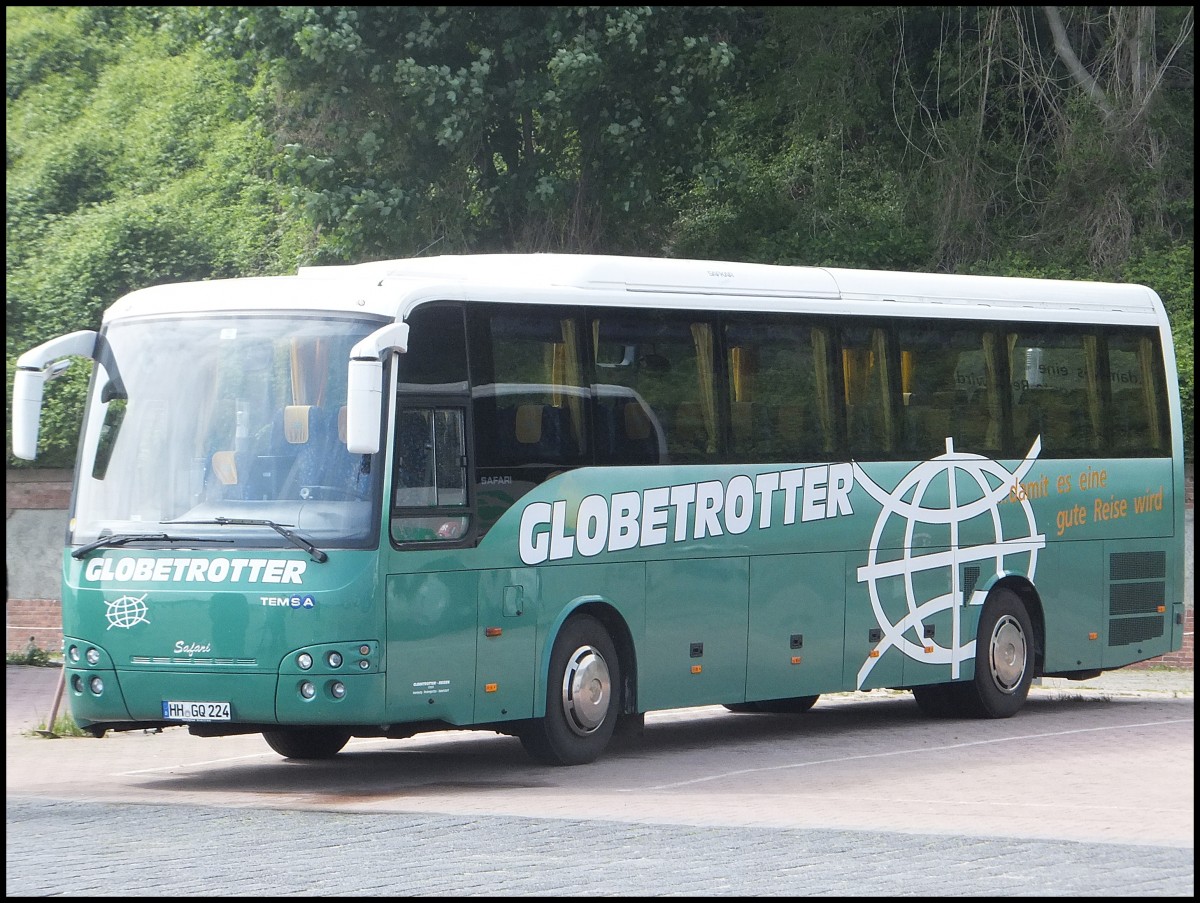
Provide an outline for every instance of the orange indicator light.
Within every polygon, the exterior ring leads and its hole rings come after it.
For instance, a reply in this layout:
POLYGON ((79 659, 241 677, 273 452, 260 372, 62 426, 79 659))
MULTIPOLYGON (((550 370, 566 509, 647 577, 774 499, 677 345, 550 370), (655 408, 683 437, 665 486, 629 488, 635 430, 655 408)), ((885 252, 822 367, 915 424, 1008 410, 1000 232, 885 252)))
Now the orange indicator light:
POLYGON ((1166 612, 1165 611, 1165 605, 1159 605, 1156 610, 1160 613, 1166 612))
POLYGON ((880 656, 880 653, 878 649, 872 649, 869 654, 869 657, 876 658, 880 656))
POLYGON ((799 665, 802 660, 800 656, 793 656, 791 659, 791 664, 795 665, 799 665))
POLYGON ((502 628, 498 627, 486 627, 485 630, 485 636, 490 637, 497 637, 502 635, 502 628))
POLYGON ((498 687, 498 683, 489 683, 485 685, 485 692, 489 693, 493 693, 497 691, 498 687))
POLYGON ((702 671, 702 665, 692 665, 690 670, 692 674, 700 674, 702 671))
POLYGON ((932 646, 925 646, 923 651, 927 654, 932 654, 934 651, 934 647, 932 646))
POLYGON ((1088 636, 1089 640, 1096 640, 1098 637, 1098 633, 1096 632, 1089 632, 1088 636))

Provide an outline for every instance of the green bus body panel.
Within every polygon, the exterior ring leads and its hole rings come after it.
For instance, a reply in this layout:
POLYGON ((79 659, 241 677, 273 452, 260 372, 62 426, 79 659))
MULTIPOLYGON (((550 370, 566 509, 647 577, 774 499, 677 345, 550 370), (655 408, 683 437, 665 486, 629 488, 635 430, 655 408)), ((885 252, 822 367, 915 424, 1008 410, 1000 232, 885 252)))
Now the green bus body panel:
POLYGON ((235 721, 295 724, 488 724, 543 715, 553 640, 570 612, 583 608, 620 623, 631 641, 638 711, 968 679, 973 675, 976 627, 989 589, 1002 579, 1028 589, 1043 636, 1045 672, 1111 668, 1181 647, 1182 549, 1172 460, 1002 461, 952 451, 923 462, 581 468, 564 472, 521 495, 474 548, 391 548, 376 552, 331 549, 323 565, 294 550, 97 550, 81 561, 64 557, 64 634, 101 654, 94 669, 69 661, 68 674, 103 676, 104 698, 71 691, 72 709, 80 723, 158 718, 163 700, 230 701, 235 721), (295 654, 304 649, 315 657, 316 699, 301 700, 295 654), (346 665, 332 671, 322 663, 331 649, 346 654, 346 665), (334 678, 344 678, 348 693, 337 701, 325 691, 334 678), (360 672, 354 649, 369 648, 360 672))
POLYGON ((380 718, 382 695, 366 688, 370 676, 384 674, 381 644, 384 627, 376 575, 377 555, 369 551, 336 551, 321 565, 299 552, 272 550, 236 551, 101 549, 80 560, 64 554, 64 644, 95 649, 101 658, 94 669, 67 659, 68 674, 85 678, 103 668, 112 672, 104 696, 120 694, 129 715, 115 714, 111 703, 88 692, 70 694, 73 715, 82 723, 128 719, 159 720, 163 700, 230 702, 233 721, 300 723, 367 723, 380 718), (312 673, 327 682, 333 672, 321 663, 328 650, 338 650, 345 662, 338 672, 352 687, 344 699, 318 698, 290 712, 277 711, 276 690, 281 672, 294 672, 297 678, 286 690, 287 702, 301 703, 296 687, 301 676, 293 657, 303 649, 318 661, 312 673), (373 650, 365 659, 354 654, 365 643, 373 650), (357 667, 360 659, 368 662, 366 671, 357 667))
POLYGON ((711 704, 745 699, 748 610, 748 558, 700 557, 673 561, 653 561, 646 564, 646 597, 654 602, 647 611, 644 644, 645 654, 640 657, 642 679, 640 701, 648 709, 711 704))
POLYGON ((539 612, 554 604, 542 598, 543 572, 526 568, 510 568, 481 572, 478 589, 477 690, 474 720, 480 723, 533 717, 533 710, 538 629, 537 618, 539 612))
POLYGON ((851 688, 843 674, 845 638, 845 579, 837 579, 844 574, 845 556, 840 553, 822 553, 764 556, 750 559, 749 623, 748 627, 746 701, 814 695, 851 688))
POLYGON ((1112 561, 1115 555, 1130 563, 1131 569, 1123 573, 1115 567, 1105 567, 1101 617, 1104 628, 1101 634, 1104 645, 1103 668, 1114 668, 1181 649, 1184 603, 1182 596, 1182 583, 1171 580, 1173 570, 1159 571, 1162 543, 1156 540, 1142 540, 1135 542, 1105 543, 1104 559, 1112 561), (1159 618, 1167 618, 1168 629, 1158 631, 1159 618))
POLYGON ((386 716, 389 721, 444 720, 452 724, 467 725, 474 720, 476 639, 477 615, 475 601, 479 593, 479 572, 446 570, 433 572, 387 576, 387 649, 388 675, 386 716))

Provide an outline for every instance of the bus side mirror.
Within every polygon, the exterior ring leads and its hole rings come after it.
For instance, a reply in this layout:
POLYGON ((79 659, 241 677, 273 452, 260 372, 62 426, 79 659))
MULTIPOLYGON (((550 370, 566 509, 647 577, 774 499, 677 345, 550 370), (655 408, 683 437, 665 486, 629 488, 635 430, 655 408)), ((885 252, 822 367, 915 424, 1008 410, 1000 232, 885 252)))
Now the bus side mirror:
POLYGON ((382 411, 382 381, 383 363, 377 360, 350 360, 348 371, 346 425, 346 442, 348 451, 352 454, 373 454, 379 451, 379 440, 382 411))
POLYGON ((378 452, 382 413, 382 388, 383 356, 390 351, 406 352, 409 328, 406 323, 398 321, 382 327, 358 343, 351 349, 347 377, 346 445, 350 454, 373 454, 378 452))
POLYGON ((70 361, 61 359, 69 355, 93 357, 98 333, 90 330, 81 330, 49 341, 21 355, 18 360, 14 378, 12 409, 12 443, 14 456, 27 460, 36 459, 44 388, 46 381, 60 375, 70 365, 70 361))

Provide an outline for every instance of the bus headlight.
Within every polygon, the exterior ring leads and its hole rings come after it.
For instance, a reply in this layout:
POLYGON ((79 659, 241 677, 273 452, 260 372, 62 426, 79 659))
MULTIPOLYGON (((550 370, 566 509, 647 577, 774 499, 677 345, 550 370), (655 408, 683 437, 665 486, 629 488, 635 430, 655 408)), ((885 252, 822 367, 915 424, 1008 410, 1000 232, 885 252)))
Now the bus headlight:
POLYGON ((297 665, 303 670, 307 670, 311 668, 313 664, 313 660, 311 655, 307 653, 300 653, 297 658, 297 665))
POLYGON ((100 654, 98 650, 94 648, 89 648, 86 653, 86 659, 89 665, 95 666, 100 660, 100 654))
POLYGON ((335 681, 330 684, 330 693, 334 699, 343 699, 346 693, 346 687, 341 681, 335 681))
POLYGON ((89 689, 97 696, 102 694, 104 689, 104 684, 102 679, 97 676, 93 676, 89 682, 89 689))
POLYGON ((306 699, 313 699, 316 694, 316 686, 310 681, 304 681, 299 685, 299 690, 302 697, 306 699))
POLYGON ((73 644, 68 649, 68 656, 72 662, 80 662, 80 653, 78 647, 73 644))
POLYGON ((327 661, 330 667, 337 668, 343 663, 343 657, 338 651, 330 651, 327 656, 327 661))

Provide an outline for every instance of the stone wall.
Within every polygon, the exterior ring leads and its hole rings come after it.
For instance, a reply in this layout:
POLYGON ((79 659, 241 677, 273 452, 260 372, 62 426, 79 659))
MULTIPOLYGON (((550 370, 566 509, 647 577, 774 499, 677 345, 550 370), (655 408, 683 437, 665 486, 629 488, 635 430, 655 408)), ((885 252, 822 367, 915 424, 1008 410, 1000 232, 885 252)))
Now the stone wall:
POLYGON ((67 512, 73 475, 69 470, 11 469, 6 472, 6 653, 23 652, 31 644, 41 649, 58 653, 62 644, 61 589, 62 563, 67 523, 67 512))

